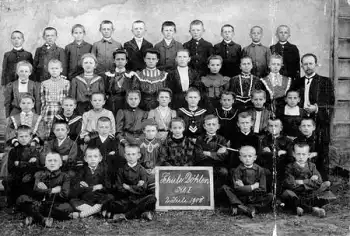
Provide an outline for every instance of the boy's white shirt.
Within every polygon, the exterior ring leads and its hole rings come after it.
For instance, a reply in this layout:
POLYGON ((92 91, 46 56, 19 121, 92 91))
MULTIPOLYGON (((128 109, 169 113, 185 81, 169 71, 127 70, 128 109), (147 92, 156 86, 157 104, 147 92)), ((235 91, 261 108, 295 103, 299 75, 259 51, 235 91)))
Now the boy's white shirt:
POLYGON ((289 41, 281 42, 279 40, 279 43, 283 45, 287 43, 289 41))
POLYGON ((164 40, 168 47, 171 43, 172 41, 172 39, 170 40, 164 38, 164 40))
POLYGON ((99 137, 102 143, 106 142, 105 141, 108 137, 108 135, 104 137, 100 135, 99 136, 99 137))
POLYGON ((135 164, 131 164, 127 163, 129 167, 133 168, 134 167, 137 165, 137 162, 133 163, 135 164))
POLYGON ((228 40, 224 40, 224 42, 228 44, 232 42, 232 40, 226 41, 228 40))
POLYGON ((262 112, 260 111, 256 111, 256 116, 254 126, 254 131, 255 133, 259 133, 259 131, 261 119, 262 112))
POLYGON ((24 47, 20 46, 22 47, 14 47, 15 51, 16 49, 17 51, 22 49, 24 47))
POLYGON ((299 106, 291 107, 287 105, 285 105, 284 114, 287 115, 293 116, 300 115, 300 111, 299 106))
POLYGON ((67 138, 66 136, 64 139, 60 140, 58 138, 58 146, 61 146, 63 143, 67 138))
POLYGON ((19 93, 23 93, 28 92, 28 81, 27 79, 26 83, 23 83, 19 82, 18 85, 18 89, 19 93))
POLYGON ((142 38, 138 38, 134 37, 134 38, 139 49, 141 49, 141 48, 143 41, 143 36, 142 38))
POLYGON ((189 81, 188 66, 184 67, 180 67, 178 66, 177 68, 180 76, 180 80, 182 88, 183 91, 187 91, 189 88, 189 81))

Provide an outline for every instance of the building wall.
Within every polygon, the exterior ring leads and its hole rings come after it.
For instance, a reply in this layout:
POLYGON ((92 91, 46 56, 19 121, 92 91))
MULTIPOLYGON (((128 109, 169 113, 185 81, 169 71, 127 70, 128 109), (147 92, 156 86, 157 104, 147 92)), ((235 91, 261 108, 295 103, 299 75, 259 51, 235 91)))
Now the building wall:
POLYGON ((324 75, 329 75, 331 18, 331 0, 191 0, 62 0, 1 0, 0 5, 0 37, 3 41, 0 45, 0 55, 11 49, 10 33, 17 29, 24 32, 26 41, 24 45, 25 49, 30 51, 34 54, 35 48, 43 44, 42 31, 46 26, 52 26, 57 28, 59 36, 57 42, 59 46, 63 47, 73 40, 69 32, 73 24, 80 23, 86 26, 87 33, 86 40, 91 43, 100 40, 99 23, 106 18, 113 21, 116 29, 113 36, 118 41, 123 43, 132 38, 131 29, 131 22, 138 19, 144 20, 147 25, 147 33, 145 38, 153 43, 161 40, 160 26, 163 21, 172 19, 177 25, 177 40, 184 43, 191 38, 188 32, 190 20, 199 19, 204 21, 206 31, 204 38, 214 44, 221 41, 220 32, 220 27, 227 23, 234 25, 235 29, 235 41, 243 46, 250 44, 249 31, 252 26, 259 25, 264 28, 264 36, 262 43, 267 46, 276 42, 275 33, 276 26, 280 24, 288 24, 291 28, 291 36, 290 41, 298 46, 300 53, 313 52, 319 57, 321 66, 319 72, 324 75))

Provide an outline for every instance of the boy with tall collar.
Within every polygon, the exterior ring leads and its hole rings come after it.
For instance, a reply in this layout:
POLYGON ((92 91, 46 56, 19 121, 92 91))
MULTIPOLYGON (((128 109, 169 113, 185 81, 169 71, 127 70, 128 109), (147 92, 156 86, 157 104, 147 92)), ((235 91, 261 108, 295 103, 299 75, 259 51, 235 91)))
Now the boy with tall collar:
POLYGON ((144 35, 146 31, 146 27, 145 22, 140 20, 137 20, 133 22, 132 26, 132 30, 131 30, 134 36, 133 39, 125 43, 124 42, 124 47, 128 54, 129 58, 129 62, 126 67, 127 70, 136 71, 144 69, 146 66, 146 64, 144 60, 145 53, 147 49, 153 48, 153 44, 144 39, 144 35))

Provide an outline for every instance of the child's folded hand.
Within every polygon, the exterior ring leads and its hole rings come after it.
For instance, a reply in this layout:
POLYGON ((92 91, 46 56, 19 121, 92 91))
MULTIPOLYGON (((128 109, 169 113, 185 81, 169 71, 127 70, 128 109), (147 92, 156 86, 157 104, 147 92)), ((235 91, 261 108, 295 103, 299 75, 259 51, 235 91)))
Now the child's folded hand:
POLYGON ((36 142, 34 141, 32 141, 31 144, 32 147, 35 147, 36 146, 36 142))
POLYGON ((62 155, 62 160, 65 161, 69 160, 68 159, 68 155, 64 155, 63 157, 62 155))
POLYGON ((304 181, 302 180, 295 180, 296 184, 302 185, 303 183, 304 185, 304 181))
POLYGON ((61 192, 61 186, 57 186, 53 188, 52 187, 51 193, 54 193, 52 194, 57 193, 61 192))
POLYGON ((271 152, 270 148, 268 147, 266 147, 262 149, 264 150, 262 151, 267 152, 271 152))
POLYGON ((81 187, 89 187, 87 183, 85 181, 81 181, 80 184, 81 187))
POLYGON ((318 176, 317 175, 313 175, 310 179, 313 181, 317 181, 318 180, 318 176))
POLYGON ((84 142, 87 143, 90 141, 90 136, 88 135, 87 134, 84 138, 84 142))
POLYGON ((109 155, 115 155, 115 151, 112 151, 107 154, 109 155))
POLYGON ((144 185, 145 182, 142 180, 140 180, 137 185, 138 186, 140 187, 144 185))
POLYGON ((17 166, 19 165, 19 161, 15 161, 14 163, 16 167, 17 166))
POLYGON ((317 156, 317 152, 312 152, 309 154, 309 158, 312 158, 317 156))
POLYGON ((130 190, 131 189, 130 186, 124 183, 123 184, 123 188, 127 190, 130 190))
POLYGON ((244 185, 242 181, 243 180, 239 180, 235 181, 235 182, 238 186, 243 187, 244 185))
POLYGON ((32 157, 29 161, 29 163, 32 163, 37 161, 38 160, 34 157, 32 157))
POLYGON ((203 153, 205 156, 209 156, 210 157, 211 156, 211 152, 207 151, 203 151, 203 153))
POLYGON ((222 147, 218 149, 217 153, 219 154, 223 154, 227 152, 227 151, 226 147, 222 147))
POLYGON ((93 186, 93 191, 99 190, 103 189, 103 185, 102 184, 98 184, 93 186))
POLYGON ((284 150, 279 150, 278 152, 278 156, 285 155, 287 152, 284 150))
POLYGON ((47 187, 43 182, 39 182, 37 185, 38 188, 44 190, 48 189, 47 188, 47 187))

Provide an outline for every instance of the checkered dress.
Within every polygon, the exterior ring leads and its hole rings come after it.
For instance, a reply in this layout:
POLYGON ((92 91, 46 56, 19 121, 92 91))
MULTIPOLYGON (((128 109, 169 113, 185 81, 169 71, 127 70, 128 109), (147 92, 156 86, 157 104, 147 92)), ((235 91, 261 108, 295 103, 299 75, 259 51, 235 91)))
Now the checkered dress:
POLYGON ((51 129, 54 117, 60 109, 62 101, 69 93, 70 86, 70 82, 62 77, 54 80, 51 78, 42 82, 41 85, 40 94, 42 107, 41 110, 41 114, 45 123, 45 130, 48 130, 48 136, 51 129))

